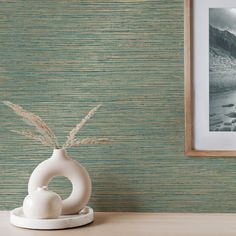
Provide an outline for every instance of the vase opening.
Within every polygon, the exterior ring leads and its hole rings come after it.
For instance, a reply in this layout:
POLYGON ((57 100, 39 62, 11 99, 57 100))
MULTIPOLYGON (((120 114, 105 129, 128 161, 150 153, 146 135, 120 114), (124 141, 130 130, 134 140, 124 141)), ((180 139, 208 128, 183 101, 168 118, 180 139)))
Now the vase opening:
POLYGON ((63 158, 68 157, 66 150, 62 148, 58 149, 54 149, 53 151, 52 158, 63 158))

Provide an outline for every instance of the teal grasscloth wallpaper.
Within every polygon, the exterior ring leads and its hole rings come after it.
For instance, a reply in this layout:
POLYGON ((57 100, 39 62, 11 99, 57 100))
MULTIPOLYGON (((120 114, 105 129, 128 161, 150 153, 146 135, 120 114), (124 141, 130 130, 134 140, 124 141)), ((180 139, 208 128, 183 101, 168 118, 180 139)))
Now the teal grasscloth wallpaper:
MULTIPOLYGON (((102 103, 102 107, 80 133, 80 137, 93 136, 113 138, 116 142, 108 145, 89 145, 70 149, 69 154, 84 165, 88 169, 93 181, 93 191, 90 205, 97 211, 207 212, 236 212, 236 158, 186 158, 183 153, 184 140, 183 73, 184 68, 183 51, 183 0, 129 0, 103 1, 56 0, 48 1, 18 0, 0 1, 0 100, 10 100, 41 116, 55 132, 62 143, 70 129, 95 105, 102 103)), ((26 125, 10 110, 1 103, 0 108, 0 210, 7 210, 20 206, 26 193, 28 178, 36 165, 50 156, 53 151, 35 142, 9 132, 13 129, 24 129, 26 125)), ((50 188, 66 197, 71 190, 71 184, 62 177, 57 177, 50 184, 50 188)))

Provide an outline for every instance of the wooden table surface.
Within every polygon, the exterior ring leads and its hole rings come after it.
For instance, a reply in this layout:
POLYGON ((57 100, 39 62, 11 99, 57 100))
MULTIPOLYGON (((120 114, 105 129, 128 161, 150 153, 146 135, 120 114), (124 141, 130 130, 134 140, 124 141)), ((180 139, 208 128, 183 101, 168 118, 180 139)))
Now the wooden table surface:
POLYGON ((42 230, 44 231, 23 229, 10 225, 9 220, 9 212, 0 212, 0 235, 5 236, 73 236, 81 235, 86 236, 132 236, 160 236, 201 236, 199 235, 207 236, 209 235, 220 236, 236 235, 236 214, 205 214, 175 213, 102 213, 104 212, 95 213, 95 221, 89 225, 78 228, 63 230, 42 230))

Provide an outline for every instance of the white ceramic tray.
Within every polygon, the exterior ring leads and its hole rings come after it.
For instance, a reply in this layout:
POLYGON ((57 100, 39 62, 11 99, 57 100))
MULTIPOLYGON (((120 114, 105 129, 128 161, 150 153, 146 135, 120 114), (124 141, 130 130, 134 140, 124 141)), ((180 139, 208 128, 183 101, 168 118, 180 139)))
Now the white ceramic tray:
POLYGON ((77 227, 85 225, 90 223, 94 220, 94 216, 93 209, 89 207, 85 207, 80 213, 73 215, 63 215, 56 219, 33 219, 27 218, 24 216, 22 207, 18 208, 16 208, 10 212, 10 220, 11 224, 12 224, 19 227, 33 229, 45 229, 43 230, 49 229, 47 230, 54 229, 63 229, 77 227))

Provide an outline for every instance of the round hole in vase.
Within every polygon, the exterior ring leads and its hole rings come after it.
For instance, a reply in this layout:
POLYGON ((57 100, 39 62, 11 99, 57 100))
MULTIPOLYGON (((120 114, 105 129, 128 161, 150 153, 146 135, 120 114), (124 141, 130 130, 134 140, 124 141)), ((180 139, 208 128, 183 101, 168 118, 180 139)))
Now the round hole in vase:
POLYGON ((72 185, 71 181, 67 178, 63 176, 55 176, 50 180, 48 185, 48 189, 59 194, 62 199, 63 200, 67 198, 68 198, 72 191, 72 185))

